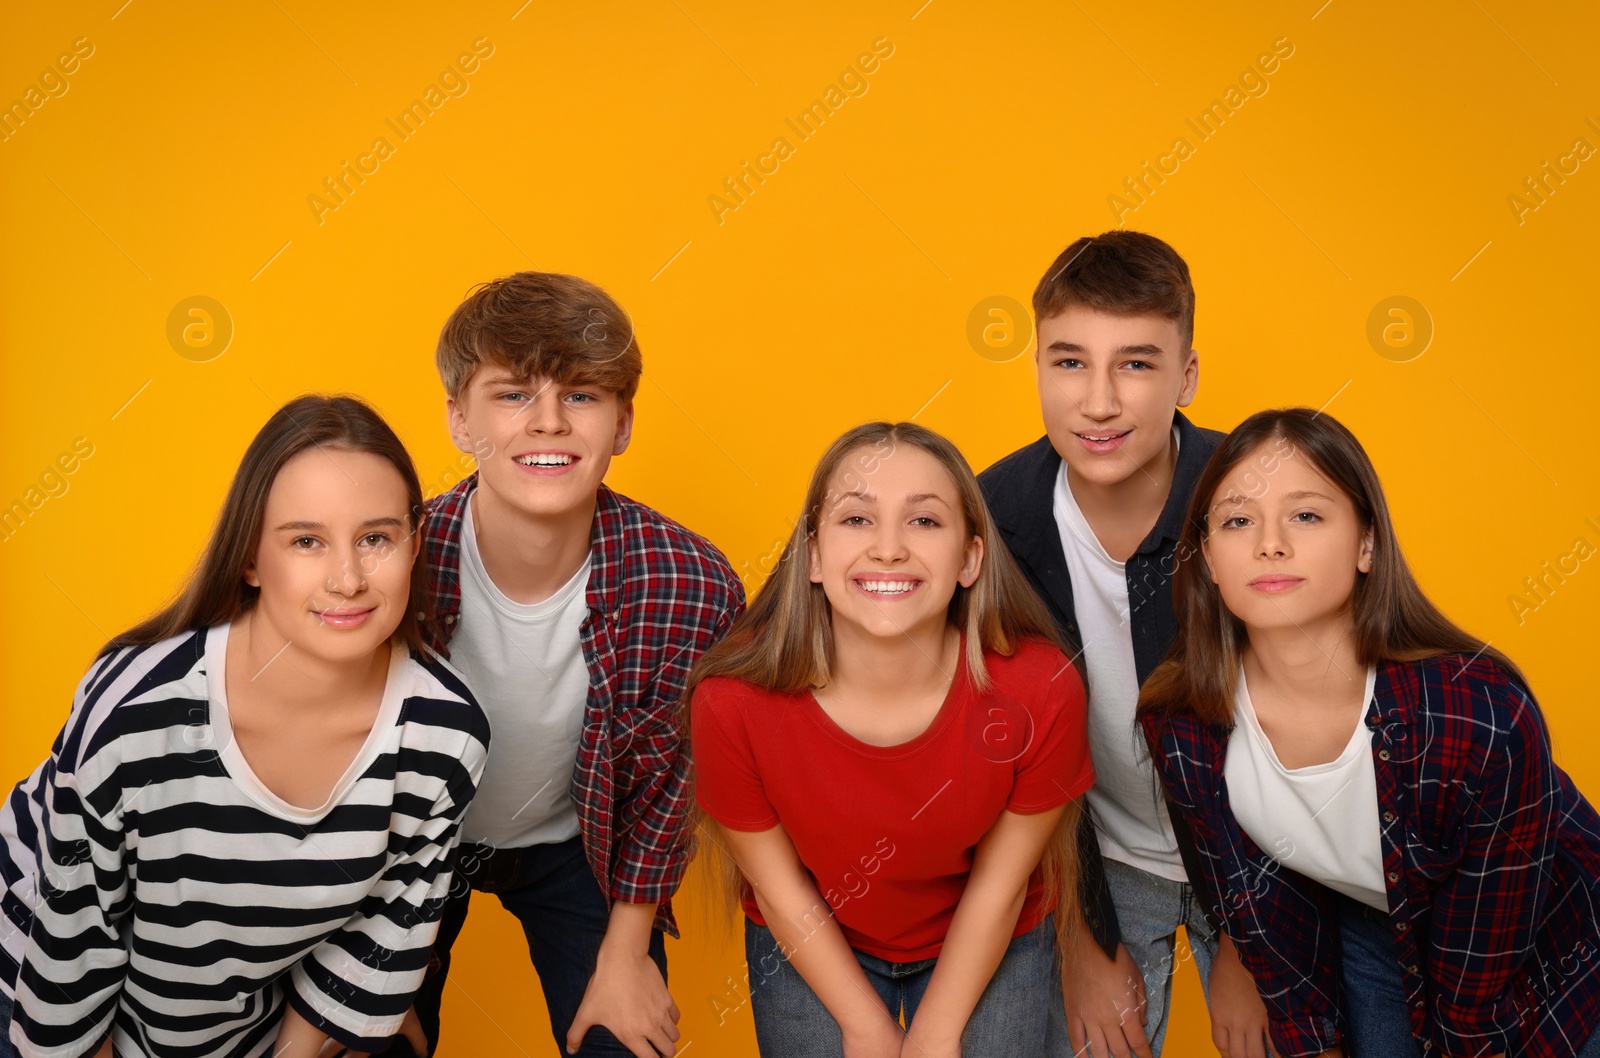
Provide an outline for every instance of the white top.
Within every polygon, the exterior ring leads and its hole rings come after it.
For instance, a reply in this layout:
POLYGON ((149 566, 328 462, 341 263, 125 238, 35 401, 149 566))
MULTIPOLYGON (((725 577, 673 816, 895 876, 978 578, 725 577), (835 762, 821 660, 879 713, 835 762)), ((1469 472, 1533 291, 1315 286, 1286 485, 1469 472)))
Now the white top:
POLYGON ((49 758, 9 794, 0 816, 0 992, 16 999, 10 1042, 26 1058, 88 1053, 110 1025, 116 1054, 130 1058, 180 1054, 203 1058, 263 1058, 272 1054, 287 997, 326 1031, 356 1050, 374 1050, 400 1029, 401 1013, 420 984, 451 882, 450 862, 462 817, 486 758, 487 725, 457 674, 435 657, 393 648, 378 715, 364 744, 323 805, 308 809, 286 803, 259 780, 233 739, 224 680, 228 625, 99 656, 79 685, 69 718, 49 758))
POLYGON ((581 627, 586 614, 590 558, 552 597, 531 606, 511 600, 493 583, 481 559, 470 502, 464 515, 460 567, 461 608, 451 643, 451 663, 461 671, 490 720, 494 746, 476 797, 463 824, 463 840, 507 848, 562 842, 579 835, 579 824, 571 791, 590 679, 582 649, 581 627))
MULTIPOLYGON (((1346 746, 1334 761, 1293 769, 1283 766, 1255 715, 1241 666, 1235 698, 1236 725, 1229 739, 1224 775, 1231 807, 1243 831, 1269 856, 1303 876, 1386 913, 1390 910, 1384 877, 1376 783, 1370 735, 1359 718, 1346 746)), ((1367 670, 1363 702, 1371 704, 1378 670, 1372 666, 1367 670)))
POLYGON ((1089 689, 1088 736, 1097 782, 1086 796, 1096 821, 1102 855, 1176 882, 1187 878, 1148 751, 1134 717, 1140 690, 1129 619, 1129 600, 1125 563, 1111 559, 1088 523, 1069 487, 1067 463, 1063 460, 1057 479, 1053 508, 1072 586, 1075 614, 1081 637, 1089 689))

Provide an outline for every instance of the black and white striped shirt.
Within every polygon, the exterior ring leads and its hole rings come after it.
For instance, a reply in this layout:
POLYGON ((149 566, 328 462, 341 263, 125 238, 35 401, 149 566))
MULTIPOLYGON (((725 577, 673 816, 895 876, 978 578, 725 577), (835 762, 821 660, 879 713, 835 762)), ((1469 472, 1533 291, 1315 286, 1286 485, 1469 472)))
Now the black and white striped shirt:
POLYGON ((24 1058, 72 1058, 92 1050, 110 1026, 118 1055, 145 1058, 254 1058, 271 1053, 286 1000, 316 1026, 354 1050, 373 1051, 397 1029, 423 977, 451 877, 452 851, 485 761, 489 736, 486 718, 457 674, 439 659, 395 648, 373 732, 322 808, 307 810, 283 802, 254 775, 231 735, 223 676, 228 628, 223 625, 100 656, 78 687, 69 719, 45 763, 14 789, 0 813, 0 989, 16 998, 11 1042, 24 1058))

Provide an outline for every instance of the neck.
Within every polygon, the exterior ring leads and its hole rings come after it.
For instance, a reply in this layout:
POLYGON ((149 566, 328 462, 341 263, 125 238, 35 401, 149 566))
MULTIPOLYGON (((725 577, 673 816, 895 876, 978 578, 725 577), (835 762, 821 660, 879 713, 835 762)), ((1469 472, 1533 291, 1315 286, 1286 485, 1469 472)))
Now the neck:
POLYGON ((592 528, 596 516, 598 500, 571 510, 545 515, 518 511, 479 487, 470 496, 476 542, 481 559, 492 581, 506 596, 521 604, 535 604, 551 597, 575 575, 590 553, 592 528))
POLYGON ((1110 484, 1099 484, 1068 473, 1068 486, 1080 509, 1090 520, 1134 518, 1152 527, 1166 504, 1175 474, 1177 454, 1175 439, 1169 435, 1168 442, 1158 455, 1120 481, 1110 484))
POLYGON ((1249 685, 1310 705, 1347 706, 1353 687, 1358 694, 1365 686, 1366 670, 1357 653, 1353 622, 1346 614, 1316 626, 1251 630, 1242 660, 1249 685))
POLYGON ((918 695, 948 686, 955 675, 961 633, 942 618, 923 627, 888 637, 871 635, 858 628, 835 622, 833 632, 834 656, 830 687, 848 689, 851 693, 891 699, 918 695))
POLYGON ((318 657, 299 648, 264 620, 259 609, 249 611, 242 622, 235 623, 233 635, 237 636, 244 663, 242 675, 250 684, 250 692, 270 698, 282 709, 316 713, 354 701, 367 702, 375 683, 381 688, 387 674, 391 649, 387 642, 371 654, 351 660, 336 660, 318 657))

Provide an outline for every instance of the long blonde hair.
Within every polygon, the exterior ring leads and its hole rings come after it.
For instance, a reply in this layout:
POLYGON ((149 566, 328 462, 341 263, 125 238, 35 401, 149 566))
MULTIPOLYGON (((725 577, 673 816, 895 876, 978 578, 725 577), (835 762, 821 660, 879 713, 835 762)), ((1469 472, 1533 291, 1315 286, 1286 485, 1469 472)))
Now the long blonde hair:
MULTIPOLYGON (((861 425, 840 436, 825 452, 812 475, 802 511, 773 573, 722 641, 706 651, 689 676, 680 708, 680 729, 688 746, 693 696, 701 680, 722 675, 777 692, 794 693, 830 682, 835 664, 831 608, 822 586, 809 580, 808 549, 824 516, 840 503, 840 493, 856 489, 904 444, 933 456, 955 483, 967 533, 982 540, 985 556, 971 588, 957 587, 949 605, 949 622, 964 633, 966 669, 974 689, 982 694, 992 685, 983 654, 1012 655, 1025 637, 1043 638, 1068 654, 1050 615, 1025 578, 999 536, 970 466, 951 441, 917 424, 878 422, 861 425), (843 467, 843 489, 830 492, 829 483, 843 467)), ((1057 935, 1065 943, 1077 918, 1077 834, 1082 799, 1070 803, 1041 861, 1046 891, 1055 894, 1057 935)), ((717 836, 716 823, 695 805, 686 824, 710 836, 707 865, 715 900, 731 919, 736 911, 744 880, 717 836)), ((690 833, 690 846, 700 845, 690 833)))

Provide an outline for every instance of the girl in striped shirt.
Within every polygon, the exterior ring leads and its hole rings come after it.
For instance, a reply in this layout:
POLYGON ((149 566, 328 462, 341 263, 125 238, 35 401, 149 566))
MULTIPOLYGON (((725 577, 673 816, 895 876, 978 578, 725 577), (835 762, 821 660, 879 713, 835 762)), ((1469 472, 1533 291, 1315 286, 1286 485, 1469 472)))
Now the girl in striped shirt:
POLYGON ((311 1058, 330 1041, 358 1051, 378 1050, 398 1030, 425 971, 440 909, 451 884, 452 853, 487 752, 487 720, 456 673, 421 647, 412 612, 429 597, 415 529, 422 498, 415 469, 398 438, 373 410, 353 398, 307 396, 275 413, 249 446, 193 579, 170 607, 105 646, 80 684, 65 726, 44 763, 13 790, 0 813, 0 1057, 71 1058, 96 1051, 152 1058, 311 1058))

